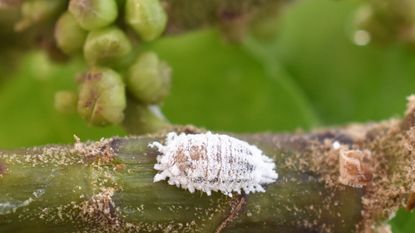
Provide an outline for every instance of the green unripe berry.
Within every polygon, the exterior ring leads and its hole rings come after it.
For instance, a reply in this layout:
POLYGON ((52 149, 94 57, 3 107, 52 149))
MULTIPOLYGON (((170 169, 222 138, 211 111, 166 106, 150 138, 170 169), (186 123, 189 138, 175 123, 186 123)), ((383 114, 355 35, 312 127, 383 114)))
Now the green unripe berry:
POLYGON ((166 26, 167 21, 167 17, 165 12, 162 6, 158 0, 126 0, 125 9, 125 19, 128 24, 141 36, 143 40, 148 41, 154 40, 155 38, 159 37, 164 30, 166 26))
POLYGON ((55 31, 54 35, 58 48, 62 50, 65 54, 70 55, 82 51, 83 46, 86 38, 87 32, 82 29, 77 23, 73 17, 70 13, 66 12, 59 18, 57 22, 55 27, 55 31))
POLYGON ((87 30, 95 30, 109 25, 114 22, 118 15, 118 12, 116 0, 70 0, 69 7, 69 11, 74 17, 81 27, 87 30))
POLYGON ((119 29, 115 27, 108 28, 102 29, 90 32, 87 37, 84 47, 84 56, 89 65, 100 65, 113 66, 118 64, 132 51, 132 46, 129 40, 125 34, 119 29))
POLYGON ((148 52, 139 56, 135 63, 131 66, 128 72, 127 77, 127 87, 133 97, 134 97, 142 103, 151 104, 161 103, 168 94, 170 90, 171 82, 171 69, 165 62, 160 60, 157 55, 153 52, 148 52))
POLYGON ((76 111, 76 109, 77 97, 75 93, 71 91, 59 91, 55 93, 54 104, 55 109, 59 112, 62 113, 71 113, 76 111))
POLYGON ((79 114, 92 125, 101 126, 120 123, 124 119, 124 114, 123 112, 126 106, 126 99, 125 88, 121 76, 113 70, 106 68, 99 68, 95 67, 90 70, 82 77, 80 87, 77 109, 79 114))

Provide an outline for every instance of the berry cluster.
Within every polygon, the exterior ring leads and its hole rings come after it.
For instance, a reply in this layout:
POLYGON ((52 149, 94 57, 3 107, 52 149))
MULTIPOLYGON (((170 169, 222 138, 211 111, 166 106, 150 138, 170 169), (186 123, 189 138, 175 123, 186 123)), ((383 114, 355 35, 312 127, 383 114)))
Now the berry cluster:
MULTIPOLYGON (((154 112, 155 107, 163 101, 170 89, 170 68, 165 62, 161 61, 154 52, 137 53, 134 48, 138 41, 151 41, 159 37, 164 31, 167 21, 167 17, 162 5, 158 0, 71 0, 68 5, 67 11, 62 14, 57 21, 54 34, 57 46, 62 52, 70 56, 81 54, 89 68, 85 73, 78 78, 79 90, 77 97, 71 97, 69 92, 59 92, 56 96, 56 104, 57 108, 65 111, 66 107, 76 107, 79 114, 92 125, 102 126, 120 123, 124 121, 127 104, 132 104, 136 108, 143 108, 133 113, 140 113, 139 119, 144 116, 151 119, 141 119, 142 124, 149 124, 157 118, 162 121, 159 115, 154 112), (69 101, 77 101, 76 106, 69 101)), ((142 127, 151 130, 148 125, 142 127)), ((160 126, 159 121, 155 125, 160 126)))

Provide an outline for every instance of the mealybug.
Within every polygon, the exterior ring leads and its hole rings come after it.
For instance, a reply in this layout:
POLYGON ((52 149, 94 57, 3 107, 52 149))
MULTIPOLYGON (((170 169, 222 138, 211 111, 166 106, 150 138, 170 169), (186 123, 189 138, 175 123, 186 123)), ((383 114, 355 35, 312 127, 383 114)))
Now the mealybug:
POLYGON ((160 172, 154 178, 154 183, 168 178, 169 185, 174 185, 187 189, 192 193, 196 190, 200 190, 207 193, 207 195, 211 195, 211 191, 220 191, 226 195, 232 196, 232 192, 236 192, 240 194, 242 190, 247 194, 251 192, 266 192, 261 185, 272 183, 278 178, 278 174, 274 171, 275 165, 272 159, 264 155, 261 150, 256 147, 238 139, 225 135, 208 133, 198 134, 183 134, 178 135, 172 132, 167 135, 165 145, 155 142, 151 143, 149 146, 157 148, 161 154, 157 158, 157 164, 153 167, 160 172))

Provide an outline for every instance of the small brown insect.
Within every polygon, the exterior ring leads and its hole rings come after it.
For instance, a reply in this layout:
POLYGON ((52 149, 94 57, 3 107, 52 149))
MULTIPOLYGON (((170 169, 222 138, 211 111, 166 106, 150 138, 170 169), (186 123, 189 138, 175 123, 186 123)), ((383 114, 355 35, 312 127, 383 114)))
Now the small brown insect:
POLYGON ((368 156, 369 156, 368 152, 364 152, 360 150, 354 150, 340 149, 339 161, 340 169, 340 175, 339 179, 340 183, 354 187, 363 187, 371 181, 372 177, 372 173, 369 168, 366 161, 368 156))

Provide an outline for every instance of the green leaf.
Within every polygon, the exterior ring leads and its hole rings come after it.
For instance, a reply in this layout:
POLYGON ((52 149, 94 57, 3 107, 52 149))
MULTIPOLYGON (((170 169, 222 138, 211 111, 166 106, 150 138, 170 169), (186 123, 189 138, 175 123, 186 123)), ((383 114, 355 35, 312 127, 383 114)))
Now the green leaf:
POLYGON ((309 107, 298 101, 298 93, 292 91, 284 81, 292 79, 287 74, 270 72, 257 58, 245 50, 243 46, 225 42, 217 31, 211 30, 205 30, 178 37, 173 37, 163 40, 151 47, 159 53, 161 58, 165 60, 171 65, 173 73, 172 95, 168 97, 163 108, 169 120, 174 123, 187 124, 191 123, 214 130, 247 131, 264 131, 291 130, 297 128, 308 128, 316 123, 314 118, 309 112, 309 107))
POLYGON ((415 228, 415 211, 409 212, 403 209, 400 209, 396 214, 396 215, 390 222, 390 224, 394 233, 410 233, 414 232, 415 228))

